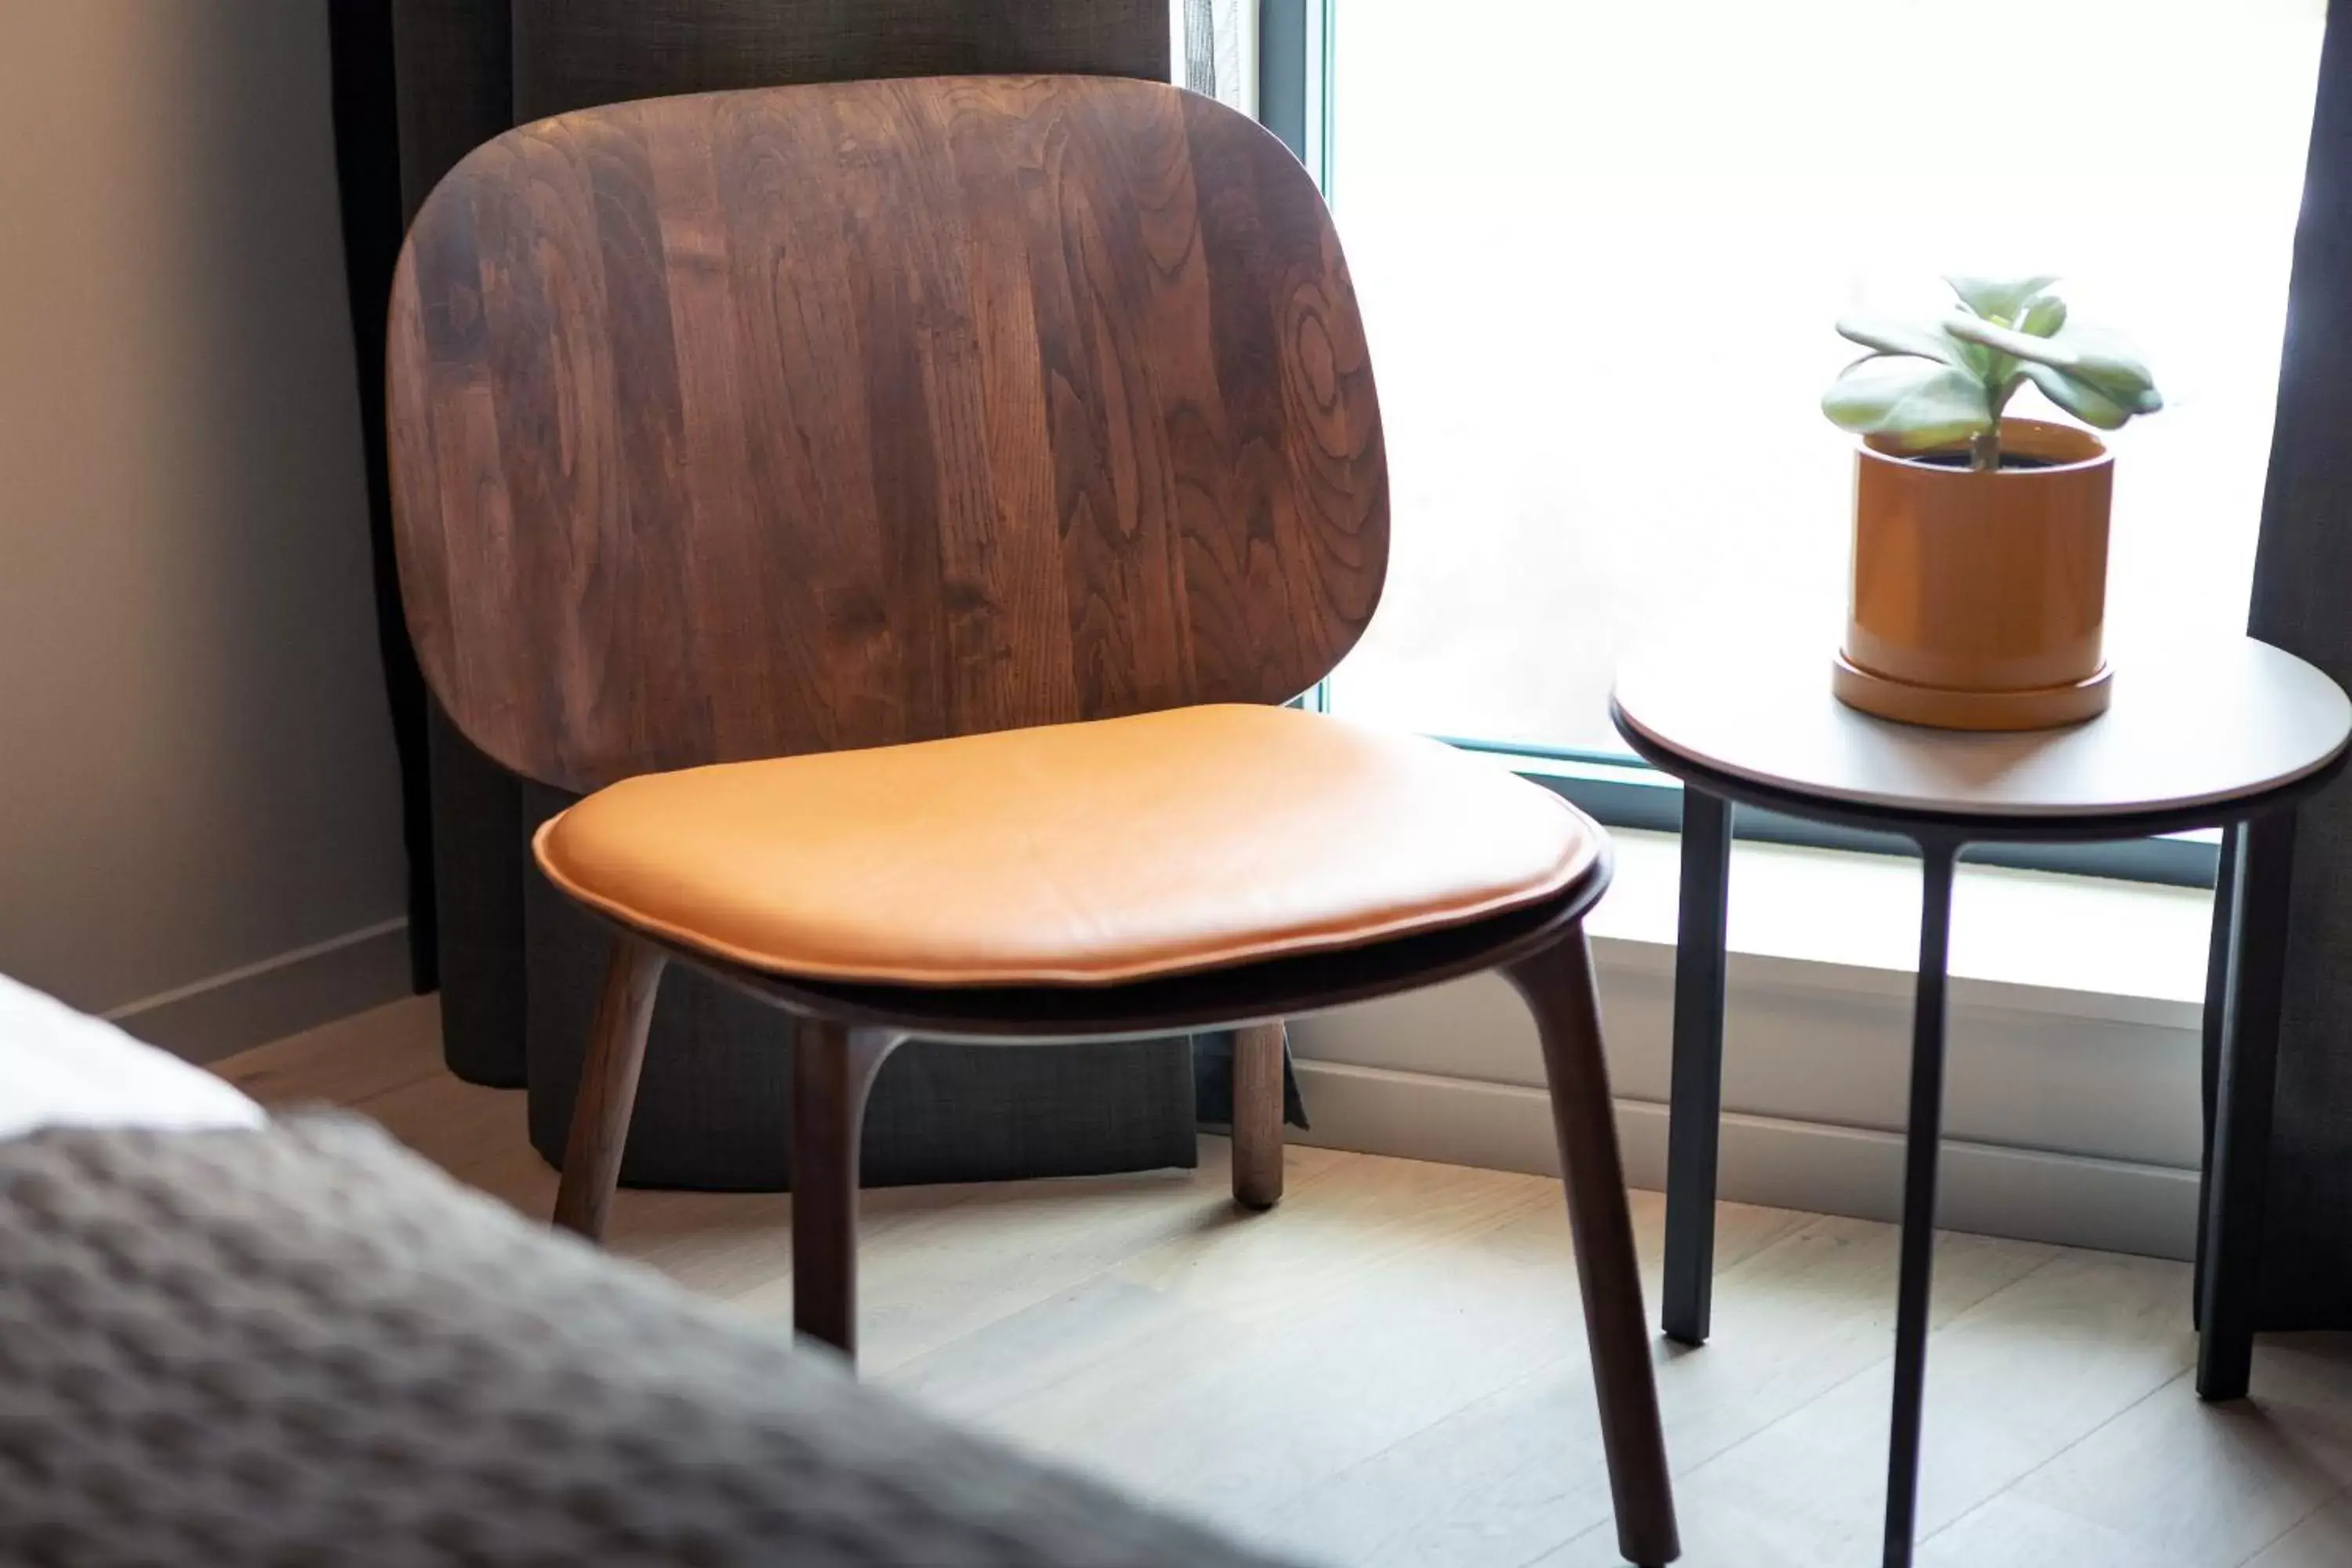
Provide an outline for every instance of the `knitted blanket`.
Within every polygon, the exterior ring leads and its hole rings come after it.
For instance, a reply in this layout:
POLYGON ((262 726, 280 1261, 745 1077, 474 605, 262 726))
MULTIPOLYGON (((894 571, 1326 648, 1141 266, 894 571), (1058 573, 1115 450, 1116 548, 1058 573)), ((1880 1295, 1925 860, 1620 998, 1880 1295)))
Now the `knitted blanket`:
POLYGON ((854 1381, 834 1359, 710 1308, 655 1275, 558 1235, 457 1185, 362 1121, 319 1115, 217 1131, 55 1129, 0 1142, 0 1564, 805 1564, 1242 1565, 1262 1561, 1083 1481, 955 1432, 854 1381))

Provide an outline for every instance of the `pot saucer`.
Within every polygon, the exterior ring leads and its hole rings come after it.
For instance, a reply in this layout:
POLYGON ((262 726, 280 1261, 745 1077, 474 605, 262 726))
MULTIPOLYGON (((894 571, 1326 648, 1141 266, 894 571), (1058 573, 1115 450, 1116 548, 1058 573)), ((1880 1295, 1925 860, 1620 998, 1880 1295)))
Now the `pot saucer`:
POLYGON ((2112 668, 2105 663, 2084 680, 2064 685, 2010 690, 1974 690, 1923 686, 1897 680, 1853 664, 1841 650, 1833 661, 1832 690, 1840 700, 1864 712, 1906 723, 1941 729, 1991 731, 2021 731, 2062 727, 2093 718, 2107 710, 2111 696, 2112 668))

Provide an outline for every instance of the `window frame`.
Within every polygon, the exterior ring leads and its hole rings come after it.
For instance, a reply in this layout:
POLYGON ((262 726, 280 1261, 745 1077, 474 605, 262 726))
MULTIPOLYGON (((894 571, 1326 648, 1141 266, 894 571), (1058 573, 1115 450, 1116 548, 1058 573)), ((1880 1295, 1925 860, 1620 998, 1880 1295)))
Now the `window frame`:
POLYGON ((1258 50, 1259 121, 1283 141, 1311 174, 1328 202, 1332 193, 1331 151, 1334 12, 1336 0, 1259 0, 1258 50))
MULTIPOLYGON (((1559 794, 1605 826, 1679 833, 1684 784, 1642 760, 1601 752, 1439 737, 1462 750, 1504 758, 1518 773, 1559 794)), ((2221 847, 2218 831, 2088 843, 1978 843, 1962 850, 1965 863, 2189 888, 2214 889, 2221 847)), ((1916 858, 1916 846, 1899 835, 1867 831, 1735 804, 1732 816, 1734 840, 1839 851, 1916 858)))

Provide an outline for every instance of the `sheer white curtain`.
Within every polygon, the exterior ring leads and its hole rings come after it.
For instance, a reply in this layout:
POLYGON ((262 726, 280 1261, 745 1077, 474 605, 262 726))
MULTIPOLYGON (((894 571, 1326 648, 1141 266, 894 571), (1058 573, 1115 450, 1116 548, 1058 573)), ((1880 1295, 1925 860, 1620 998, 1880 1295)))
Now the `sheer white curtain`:
POLYGON ((1184 86, 1254 115, 1257 112, 1256 44, 1258 5, 1255 0, 1171 0, 1171 41, 1175 79, 1184 86))

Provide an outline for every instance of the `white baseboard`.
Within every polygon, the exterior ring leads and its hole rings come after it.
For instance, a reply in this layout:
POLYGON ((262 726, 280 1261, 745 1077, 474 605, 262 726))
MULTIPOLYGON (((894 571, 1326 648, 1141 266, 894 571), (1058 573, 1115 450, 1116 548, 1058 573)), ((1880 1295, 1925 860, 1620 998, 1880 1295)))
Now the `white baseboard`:
MULTIPOLYGON (((2196 1171, 1946 1139, 1940 1166, 1938 1221, 1950 1229, 2184 1259, 2193 1256, 2199 1183, 2196 1171)), ((1296 1065, 1313 1131, 1291 1134, 1304 1143, 1488 1168, 1557 1174, 1559 1164, 1547 1095, 1535 1088, 1302 1058, 1296 1065)), ((1722 1121, 1718 1191, 1727 1200, 1892 1221, 1900 1211, 1904 1141, 1892 1132, 1731 1112, 1722 1121)), ((1664 1187, 1667 1107, 1655 1101, 1620 1099, 1617 1116, 1629 1181, 1637 1187, 1664 1187)))
POLYGON ((136 1037, 200 1064, 408 995, 412 991, 407 920, 397 917, 110 1009, 102 1016, 136 1037))

